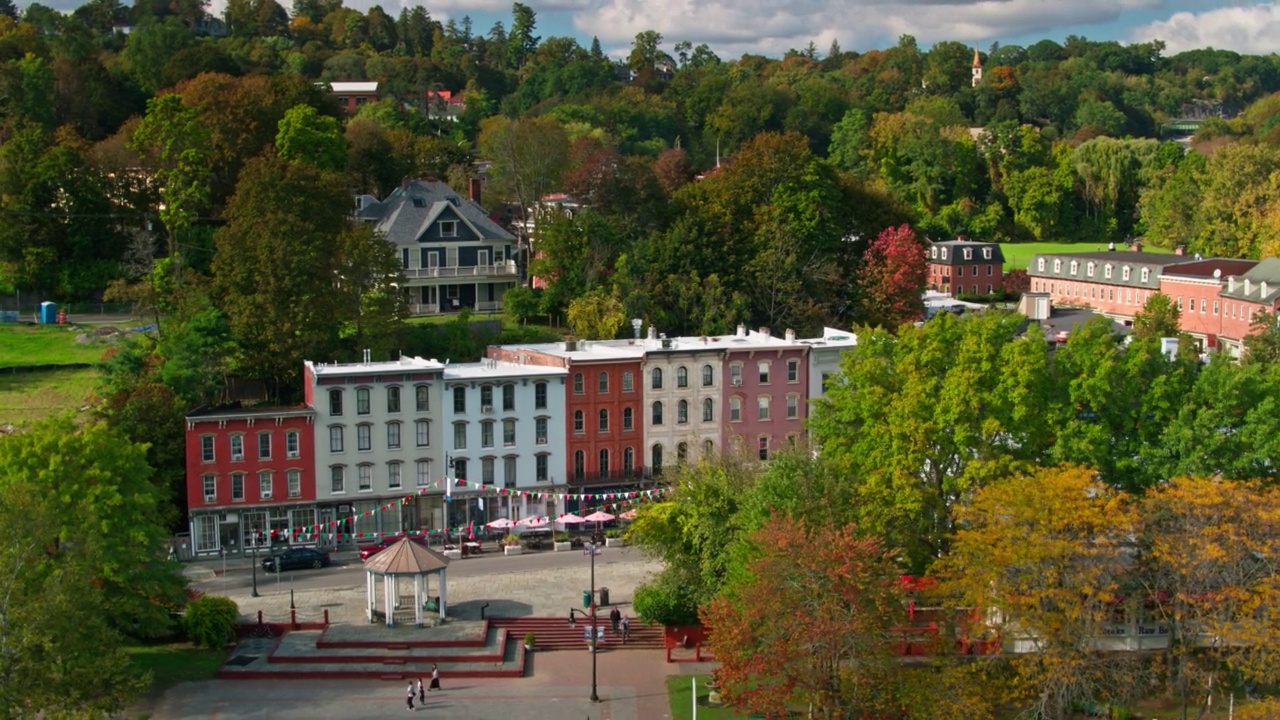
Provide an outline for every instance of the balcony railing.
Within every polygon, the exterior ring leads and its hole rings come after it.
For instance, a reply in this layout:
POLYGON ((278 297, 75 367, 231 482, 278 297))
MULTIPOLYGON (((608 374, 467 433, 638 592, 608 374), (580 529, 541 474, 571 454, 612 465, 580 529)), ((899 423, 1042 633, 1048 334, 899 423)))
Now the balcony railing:
POLYGON ((474 312, 489 313, 501 312, 504 304, 500 301, 478 301, 473 306, 459 305, 455 307, 449 305, 443 308, 437 304, 419 303, 409 302, 409 313, 414 316, 439 314, 443 312, 458 312, 464 307, 470 307, 474 312))
POLYGON ((406 279, 411 280, 441 278, 473 278, 496 277, 515 277, 518 272, 515 262, 505 262, 499 264, 453 267, 406 268, 401 271, 406 279))

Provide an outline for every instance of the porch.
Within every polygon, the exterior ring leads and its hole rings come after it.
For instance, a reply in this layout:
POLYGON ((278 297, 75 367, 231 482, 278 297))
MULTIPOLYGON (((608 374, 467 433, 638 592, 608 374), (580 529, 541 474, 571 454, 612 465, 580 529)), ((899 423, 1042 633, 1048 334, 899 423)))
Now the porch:
POLYGON ((406 292, 411 314, 417 316, 456 313, 466 308, 478 313, 497 313, 503 311, 503 297, 506 291, 515 285, 514 281, 505 281, 493 282, 479 281, 468 283, 450 283, 430 284, 406 287, 406 292))

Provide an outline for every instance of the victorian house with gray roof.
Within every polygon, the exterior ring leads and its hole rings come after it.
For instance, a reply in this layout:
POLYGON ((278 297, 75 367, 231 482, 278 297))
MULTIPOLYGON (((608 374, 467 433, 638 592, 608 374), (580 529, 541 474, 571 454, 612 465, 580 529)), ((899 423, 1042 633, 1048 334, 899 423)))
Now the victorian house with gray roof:
POLYGON ((366 197, 359 198, 356 218, 371 223, 397 248, 412 313, 421 315, 454 312, 467 308, 482 312, 501 311, 504 293, 517 284, 520 279, 515 258, 516 238, 496 222, 478 203, 478 183, 472 183, 471 197, 463 197, 439 181, 408 181, 380 202, 366 197))

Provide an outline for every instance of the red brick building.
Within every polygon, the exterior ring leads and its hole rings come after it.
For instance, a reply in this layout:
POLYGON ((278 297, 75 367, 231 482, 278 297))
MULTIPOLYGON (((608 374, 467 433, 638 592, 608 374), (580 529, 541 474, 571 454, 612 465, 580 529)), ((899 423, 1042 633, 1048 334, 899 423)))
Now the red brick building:
POLYGON ((1160 277, 1166 266, 1188 261, 1186 257, 1130 250, 1036 255, 1028 269, 1031 292, 1050 294, 1053 306, 1086 307, 1125 323, 1130 323, 1135 313, 1141 309, 1150 296, 1160 291, 1160 277))
POLYGON ((1250 332, 1251 326, 1258 313, 1265 311, 1274 314, 1280 309, 1280 258, 1267 258, 1239 276, 1228 276, 1220 295, 1222 313, 1220 335, 1223 347, 1237 356, 1242 351, 1242 341, 1250 332))
POLYGON ((1182 330, 1199 340, 1205 349, 1219 347, 1219 337, 1222 332, 1222 299, 1220 295, 1227 285, 1229 277, 1244 274, 1253 268, 1257 263, 1251 260, 1214 259, 1194 260, 1165 267, 1160 277, 1160 291, 1169 297, 1181 311, 1180 326, 1182 330))
POLYGON ((499 360, 565 368, 570 373, 565 387, 567 476, 571 485, 617 485, 645 478, 641 371, 645 352, 643 344, 629 345, 591 341, 567 341, 562 343, 496 346, 488 347, 488 357, 499 360))
POLYGON ((958 240, 932 243, 928 250, 928 289, 953 294, 990 294, 1001 291, 1003 284, 1003 255, 998 244, 958 240))
POLYGON ((335 96, 339 104, 347 114, 354 115, 362 105, 378 101, 379 97, 378 83, 362 81, 357 82, 347 81, 336 81, 328 84, 331 94, 335 96))
POLYGON ((255 530, 263 536, 263 544, 315 544, 314 534, 293 531, 316 525, 315 458, 313 425, 314 411, 306 407, 279 407, 275 408, 227 409, 198 412, 186 417, 186 475, 193 550, 197 555, 242 554, 251 546, 255 530))

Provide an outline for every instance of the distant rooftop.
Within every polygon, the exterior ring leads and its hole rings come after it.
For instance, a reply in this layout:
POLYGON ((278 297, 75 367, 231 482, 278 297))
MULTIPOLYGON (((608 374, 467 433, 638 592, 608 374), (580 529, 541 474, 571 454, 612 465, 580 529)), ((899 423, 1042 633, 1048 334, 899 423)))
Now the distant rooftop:
POLYGON ((313 410, 305 405, 281 406, 261 406, 241 407, 237 405, 200 408, 193 411, 185 417, 189 420, 201 420, 277 416, 299 416, 311 414, 313 410))
POLYGON ((445 380, 454 380, 540 376, 563 376, 567 374, 567 370, 561 368, 501 361, 497 360, 483 360, 473 363, 450 364, 445 367, 444 376, 445 380))
POLYGON ((1209 259, 1191 260, 1187 262, 1166 267, 1163 272, 1163 276, 1172 276, 1194 278, 1225 278, 1232 275, 1242 275, 1253 269, 1258 263, 1253 260, 1210 258, 1209 259))
POLYGON ((410 357, 406 356, 394 361, 325 364, 307 361, 306 365, 311 369, 316 377, 359 375, 384 372, 388 373, 421 370, 429 371, 445 369, 445 364, 435 359, 426 360, 420 357, 410 357))
POLYGON ((376 93, 378 90, 378 82, 348 81, 329 82, 330 90, 335 93, 376 93))

